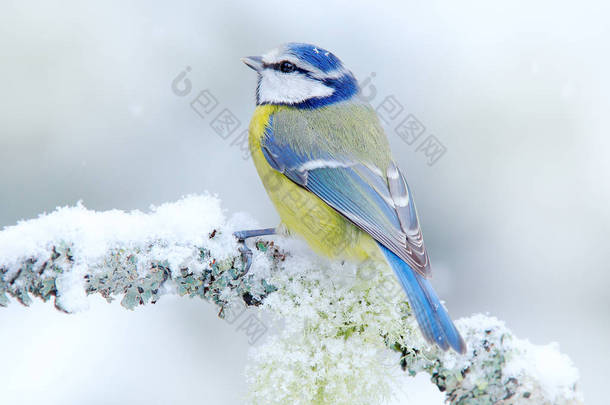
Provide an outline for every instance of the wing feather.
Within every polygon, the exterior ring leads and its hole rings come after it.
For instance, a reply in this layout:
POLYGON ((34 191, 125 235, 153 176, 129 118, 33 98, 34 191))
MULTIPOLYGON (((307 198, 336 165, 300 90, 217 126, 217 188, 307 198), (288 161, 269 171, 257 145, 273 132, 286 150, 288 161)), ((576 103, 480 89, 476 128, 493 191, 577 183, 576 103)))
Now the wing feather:
MULTIPOLYGON (((374 164, 344 153, 335 152, 331 155, 323 145, 306 153, 300 151, 289 142, 290 134, 283 133, 279 134, 273 132, 279 128, 286 128, 286 125, 272 125, 274 120, 278 120, 274 115, 261 141, 263 154, 270 165, 300 186, 315 194, 325 202, 394 253, 421 275, 426 276, 430 274, 430 265, 412 195, 404 176, 394 162, 390 162, 387 168, 381 168, 374 164)), ((328 136, 322 139, 328 144, 328 136)))

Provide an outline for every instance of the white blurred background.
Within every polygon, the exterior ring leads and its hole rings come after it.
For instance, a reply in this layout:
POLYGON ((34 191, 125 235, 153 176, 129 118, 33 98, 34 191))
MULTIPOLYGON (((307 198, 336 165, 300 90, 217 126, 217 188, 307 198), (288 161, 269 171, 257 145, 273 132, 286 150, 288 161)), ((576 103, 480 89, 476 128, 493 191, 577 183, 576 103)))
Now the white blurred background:
MULTIPOLYGON (((238 132, 246 128, 254 106, 255 74, 239 62, 241 56, 259 54, 285 41, 311 42, 334 52, 361 79, 375 72, 376 104, 391 94, 448 149, 432 167, 421 152, 389 130, 391 146, 414 191, 435 271, 433 282, 454 318, 485 311, 506 321, 516 334, 539 344, 557 341, 580 369, 586 403, 602 403, 610 354, 609 298, 610 172, 609 103, 610 83, 610 6, 602 1, 398 2, 377 5, 362 1, 289 2, 277 1, 204 3, 195 1, 155 2, 2 1, 0 11, 0 227, 82 199, 92 209, 140 209, 204 190, 219 193, 229 214, 243 209, 270 227, 278 220, 249 160, 244 160, 238 147, 218 136, 209 125, 214 115, 201 119, 188 105, 200 90, 207 89, 242 121, 238 132), (180 98, 171 91, 171 81, 189 65, 193 93, 180 98)), ((16 303, 0 311, 0 402, 8 404, 242 403, 246 388, 242 370, 247 360, 247 337, 216 317, 213 307, 203 302, 164 297, 158 304, 131 312, 94 298, 90 312, 68 316, 39 301, 29 310, 16 303)), ((407 403, 430 403, 413 395, 407 403)))

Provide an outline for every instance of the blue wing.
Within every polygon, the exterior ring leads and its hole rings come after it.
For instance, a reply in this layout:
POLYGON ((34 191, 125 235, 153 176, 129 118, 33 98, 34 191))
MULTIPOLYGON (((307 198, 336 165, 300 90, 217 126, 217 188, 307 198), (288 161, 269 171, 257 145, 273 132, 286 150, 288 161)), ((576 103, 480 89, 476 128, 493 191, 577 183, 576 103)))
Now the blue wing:
MULTIPOLYGON (((384 169, 357 158, 328 143, 333 141, 332 137, 319 136, 321 145, 311 145, 305 148, 300 146, 298 136, 305 136, 301 133, 286 134, 286 127, 274 135, 273 116, 261 141, 262 151, 268 163, 295 183, 313 193, 370 235, 376 240, 403 287, 425 338, 445 350, 451 347, 460 353, 466 352, 466 345, 431 286, 425 278, 430 273, 430 266, 411 192, 402 174, 392 161, 384 169)), ((300 129, 306 129, 307 125, 301 125, 300 129)), ((357 136, 353 141, 358 142, 357 136)))
POLYGON ((379 168, 370 163, 357 160, 347 154, 331 154, 322 150, 300 152, 287 141, 285 136, 280 137, 274 136, 272 120, 261 141, 262 152, 270 165, 297 184, 316 195, 407 263, 414 270, 424 276, 429 274, 430 266, 414 204, 410 190, 402 174, 393 162, 386 168, 379 168))

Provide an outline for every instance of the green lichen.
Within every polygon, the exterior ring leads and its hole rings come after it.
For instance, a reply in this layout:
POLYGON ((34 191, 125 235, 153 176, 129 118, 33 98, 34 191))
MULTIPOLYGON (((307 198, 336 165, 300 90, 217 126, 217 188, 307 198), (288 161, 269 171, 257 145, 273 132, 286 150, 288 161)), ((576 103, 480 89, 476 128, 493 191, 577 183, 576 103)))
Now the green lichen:
MULTIPOLYGON (((109 302, 119 297, 122 306, 131 310, 148 303, 156 303, 161 297, 165 289, 173 285, 179 295, 204 299, 218 305, 221 310, 218 314, 222 317, 224 313, 223 308, 234 299, 242 300, 245 305, 259 305, 267 295, 275 291, 276 287, 264 280, 255 280, 250 274, 242 277, 243 265, 239 256, 218 261, 208 249, 193 247, 198 253, 189 264, 177 271, 171 271, 168 261, 146 261, 153 245, 131 249, 115 249, 108 252, 100 263, 92 265, 84 276, 85 290, 87 294, 99 294, 109 302), (142 269, 141 262, 148 263, 147 268, 142 269)), ((48 256, 43 259, 27 258, 23 260, 19 268, 9 273, 9 269, 0 267, 0 306, 6 306, 10 303, 9 296, 15 298, 24 305, 30 305, 34 296, 46 301, 57 296, 58 290, 56 282, 58 277, 71 270, 74 260, 70 245, 65 243, 59 243, 50 248, 48 256)), ((273 266, 278 266, 285 256, 273 243, 258 241, 256 247, 270 257, 273 266)), ((210 238, 220 233, 216 231, 210 238)))
MULTIPOLYGON (((379 391, 374 402, 383 399, 384 387, 374 384, 375 376, 383 374, 375 354, 386 347, 396 352, 396 362, 411 376, 425 371, 438 389, 446 394, 447 402, 457 405, 550 403, 540 401, 540 395, 531 384, 502 373, 510 358, 512 334, 501 325, 484 330, 466 329, 469 352, 463 356, 433 348, 424 352, 421 346, 411 347, 412 340, 412 314, 409 304, 390 295, 392 302, 377 293, 376 289, 357 280, 351 288, 346 290, 335 284, 327 273, 319 272, 310 278, 285 275, 280 271, 285 254, 272 243, 257 241, 254 246, 270 259, 273 283, 244 274, 240 255, 219 261, 210 250, 195 246, 188 247, 195 252, 186 264, 176 270, 167 260, 151 260, 153 245, 109 250, 101 261, 91 264, 82 278, 86 294, 98 294, 108 301, 119 299, 122 306, 131 310, 141 305, 156 303, 169 289, 182 296, 197 297, 219 306, 219 317, 224 318, 231 302, 238 300, 249 306, 259 305, 280 286, 282 290, 269 307, 285 317, 302 316, 303 323, 291 326, 299 332, 284 340, 277 338, 269 343, 260 354, 259 363, 255 377, 262 404, 280 393, 274 384, 280 384, 285 397, 317 404, 354 403, 354 393, 360 392, 360 403, 366 403, 365 393, 379 391), (308 358, 311 364, 290 360, 308 358), (303 287, 290 293, 290 285, 303 287), (342 402, 339 398, 350 398, 342 402)), ((70 273, 76 263, 70 244, 58 243, 50 248, 47 255, 25 258, 17 268, 0 268, 0 306, 8 306, 10 296, 27 306, 35 296, 45 301, 55 298, 60 292, 58 280, 70 273)), ((214 238, 220 232, 213 232, 209 238, 214 238)))
POLYGON ((391 348, 401 353, 401 365, 411 376, 423 370, 431 376, 431 380, 446 397, 451 404, 460 405, 481 405, 503 403, 512 403, 508 401, 515 395, 520 384, 517 378, 504 376, 502 372, 507 361, 506 357, 507 347, 502 344, 512 336, 504 330, 492 328, 484 331, 483 339, 478 341, 465 365, 456 367, 455 362, 456 355, 452 353, 440 353, 429 360, 419 353, 395 343, 391 348), (469 381, 465 384, 465 380, 469 381))

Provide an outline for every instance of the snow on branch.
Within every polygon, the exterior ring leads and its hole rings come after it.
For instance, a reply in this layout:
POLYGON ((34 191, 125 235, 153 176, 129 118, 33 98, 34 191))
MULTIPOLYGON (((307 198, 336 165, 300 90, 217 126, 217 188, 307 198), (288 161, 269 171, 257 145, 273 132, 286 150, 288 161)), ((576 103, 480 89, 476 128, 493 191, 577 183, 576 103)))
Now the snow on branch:
POLYGON ((577 386, 578 372, 568 357, 560 353, 556 344, 537 346, 514 336, 501 321, 489 316, 475 315, 455 322, 469 345, 465 356, 432 348, 421 339, 416 322, 389 268, 331 262, 317 257, 298 241, 276 237, 275 242, 256 240, 252 268, 242 278, 242 263, 233 231, 258 227, 253 220, 242 214, 226 218, 216 197, 204 195, 189 197, 153 208, 149 213, 113 211, 99 212, 88 210, 80 203, 6 228, 0 232, 0 306, 8 306, 11 296, 26 306, 32 301, 32 296, 54 301, 57 308, 68 313, 87 309, 87 295, 99 294, 109 301, 116 298, 128 309, 156 301, 167 294, 202 298, 218 306, 220 317, 237 306, 251 306, 270 314, 281 327, 261 345, 253 347, 247 373, 250 388, 249 401, 255 404, 358 404, 387 403, 401 398, 401 380, 405 374, 427 373, 451 404, 581 404, 583 400, 577 386))

